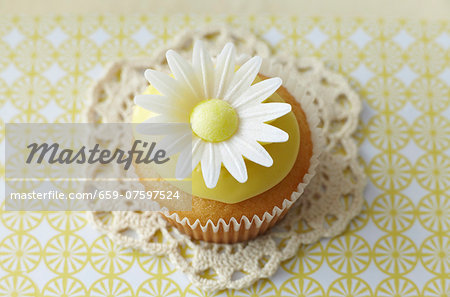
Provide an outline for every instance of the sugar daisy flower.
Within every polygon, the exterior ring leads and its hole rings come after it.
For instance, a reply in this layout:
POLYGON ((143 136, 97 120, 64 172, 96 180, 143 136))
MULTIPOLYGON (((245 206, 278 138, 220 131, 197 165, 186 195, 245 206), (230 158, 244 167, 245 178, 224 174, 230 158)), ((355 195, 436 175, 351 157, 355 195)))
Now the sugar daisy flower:
MULTIPOLYGON (((166 52, 166 58, 173 77, 151 69, 145 70, 145 78, 161 95, 139 95, 135 97, 135 103, 143 108, 159 114, 147 120, 146 123, 189 123, 192 130, 186 155, 192 154, 192 159, 183 157, 183 151, 179 156, 177 166, 177 177, 189 175, 200 162, 204 181, 208 188, 214 188, 219 180, 222 164, 235 179, 241 183, 247 182, 248 176, 244 158, 266 167, 272 166, 273 159, 260 142, 270 143, 285 142, 289 137, 286 132, 267 123, 284 115, 291 111, 291 105, 286 103, 262 103, 281 86, 282 80, 277 77, 267 79, 252 85, 260 70, 262 59, 257 56, 250 59, 236 70, 236 54, 234 44, 227 43, 220 54, 213 60, 201 40, 194 43, 192 65, 172 49, 166 52)), ((180 143, 182 137, 178 136, 173 141, 180 143)))

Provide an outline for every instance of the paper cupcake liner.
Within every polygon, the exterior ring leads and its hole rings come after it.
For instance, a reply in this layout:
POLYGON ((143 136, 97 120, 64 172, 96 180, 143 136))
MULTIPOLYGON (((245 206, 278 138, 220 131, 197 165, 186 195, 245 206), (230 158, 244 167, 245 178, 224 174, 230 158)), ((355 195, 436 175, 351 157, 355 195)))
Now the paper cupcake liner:
MULTIPOLYGON (((319 163, 319 157, 325 146, 324 137, 320 125, 319 112, 314 91, 301 83, 297 69, 289 66, 280 62, 275 58, 264 58, 261 68, 260 73, 268 77, 280 77, 283 81, 282 85, 300 104, 305 114, 310 131, 313 145, 313 151, 310 160, 310 165, 307 172, 304 176, 302 182, 298 184, 296 191, 292 192, 291 196, 283 201, 281 207, 275 206, 270 212, 266 211, 262 217, 255 215, 250 218, 243 216, 239 218, 232 217, 228 222, 221 218, 216 222, 209 220, 205 224, 201 224, 199 219, 192 222, 186 217, 181 217, 176 213, 164 213, 165 218, 182 232, 187 234, 194 238, 210 242, 223 243, 230 243, 244 241, 251 239, 263 233, 278 222, 287 212, 290 207, 300 198, 304 190, 316 173, 316 169, 319 163)), ((240 57, 240 64, 249 58, 246 54, 240 57)))

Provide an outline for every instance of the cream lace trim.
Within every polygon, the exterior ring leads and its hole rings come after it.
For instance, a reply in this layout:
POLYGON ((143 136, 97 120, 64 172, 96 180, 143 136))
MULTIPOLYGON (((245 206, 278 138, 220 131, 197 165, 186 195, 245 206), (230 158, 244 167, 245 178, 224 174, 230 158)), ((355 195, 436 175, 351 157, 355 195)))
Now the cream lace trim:
MULTIPOLYGON (((233 244, 217 244, 191 240, 188 236, 179 233, 177 229, 171 226, 156 212, 88 212, 89 221, 99 230, 107 234, 113 241, 124 246, 140 249, 149 254, 167 256, 173 265, 188 275, 194 284, 203 290, 242 289, 262 278, 268 277, 274 274, 282 261, 294 256, 301 244, 310 244, 323 237, 331 237, 341 233, 362 208, 365 177, 362 167, 358 163, 357 146, 352 136, 357 126, 361 103, 357 95, 349 86, 343 77, 324 68, 323 64, 315 58, 294 59, 288 55, 278 55, 270 57, 281 64, 282 68, 296 73, 299 82, 314 90, 321 123, 325 136, 325 149, 321 156, 315 175, 305 189, 300 199, 293 205, 284 219, 266 234, 248 242, 233 244)), ((147 84, 143 76, 143 70, 152 67, 162 71, 165 67, 165 51, 170 48, 176 49, 188 56, 191 51, 193 40, 201 38, 209 41, 208 48, 217 51, 230 41, 235 44, 238 52, 269 58, 270 50, 268 46, 249 32, 221 27, 194 31, 186 31, 177 37, 166 47, 160 49, 150 58, 118 61, 110 65, 102 78, 96 82, 89 94, 89 102, 86 108, 86 122, 129 122, 132 114, 133 97, 144 90, 147 84)))

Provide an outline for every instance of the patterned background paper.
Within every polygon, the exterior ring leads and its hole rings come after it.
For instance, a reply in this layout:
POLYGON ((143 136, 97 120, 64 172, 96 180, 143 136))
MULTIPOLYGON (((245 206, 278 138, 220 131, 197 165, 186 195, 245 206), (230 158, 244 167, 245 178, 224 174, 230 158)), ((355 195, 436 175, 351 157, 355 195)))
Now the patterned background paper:
MULTIPOLYGON (((160 16, 156 15, 122 16, 94 16, 22 17, 0 17, 0 88, 1 140, 4 152, 4 122, 78 122, 84 104, 86 89, 101 73, 107 63, 118 58, 147 55, 184 28, 225 22, 234 27, 246 27, 266 40, 275 50, 286 50, 297 56, 316 56, 326 61, 327 65, 345 76, 360 95, 364 106, 357 136, 362 161, 368 176, 364 210, 343 235, 300 248, 296 257, 285 262, 273 278, 260 281, 246 290, 217 292, 221 296, 380 296, 442 296, 450 293, 450 237, 448 233, 450 222, 450 22, 367 19, 220 16, 202 17, 191 15, 160 16)), ((175 270, 165 258, 145 255, 136 250, 122 249, 90 227, 83 212, 5 212, 2 205, 0 209, 0 296, 128 296, 216 296, 197 290, 183 274, 175 270)), ((4 179, 4 157, 1 153, 0 167, 4 179)))

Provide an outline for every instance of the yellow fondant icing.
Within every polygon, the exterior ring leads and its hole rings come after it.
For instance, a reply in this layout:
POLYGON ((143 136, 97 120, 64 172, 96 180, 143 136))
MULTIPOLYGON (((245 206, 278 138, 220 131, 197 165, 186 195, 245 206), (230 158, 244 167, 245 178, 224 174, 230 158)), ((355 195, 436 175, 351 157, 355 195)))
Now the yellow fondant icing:
MULTIPOLYGON (((277 184, 287 175, 294 165, 298 153, 300 141, 299 127, 295 116, 292 111, 287 114, 271 122, 270 124, 283 130, 289 134, 288 141, 281 143, 272 143, 264 144, 265 148, 273 159, 273 165, 270 167, 265 167, 245 159, 248 175, 248 180, 244 183, 240 183, 222 166, 217 186, 211 189, 206 187, 202 175, 200 164, 196 167, 192 173, 192 194, 202 198, 220 201, 226 203, 237 203, 257 195, 271 188, 277 184)), ((156 114, 135 105, 132 118, 133 123, 138 123, 142 122, 156 114)), ((264 102, 285 102, 276 92, 264 102)), ((149 86, 144 93, 147 94, 159 94, 155 87, 149 86)), ((257 78, 255 83, 261 80, 257 78)))

